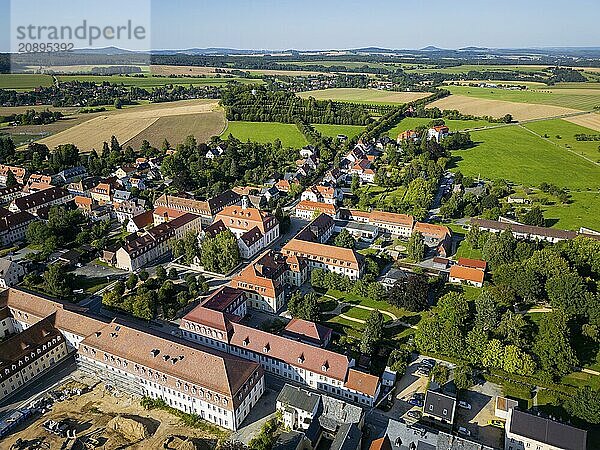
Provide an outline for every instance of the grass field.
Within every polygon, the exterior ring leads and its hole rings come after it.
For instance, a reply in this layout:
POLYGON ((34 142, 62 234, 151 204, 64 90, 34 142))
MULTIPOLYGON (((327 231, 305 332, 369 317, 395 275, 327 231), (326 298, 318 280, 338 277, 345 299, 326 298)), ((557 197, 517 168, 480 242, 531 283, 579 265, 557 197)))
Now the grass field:
POLYGON ((598 189, 600 185, 600 167, 559 147, 545 140, 518 126, 510 126, 488 130, 472 132, 471 137, 478 144, 473 148, 454 152, 453 157, 457 167, 466 175, 491 179, 503 178, 527 186, 536 186, 543 182, 547 182, 573 189, 598 189))
POLYGON ((432 95, 426 92, 401 92, 385 91, 373 89, 345 88, 333 88, 331 89, 318 90, 299 93, 298 95, 304 98, 312 97, 318 100, 329 100, 342 101, 367 104, 402 104, 432 95))
POLYGON ((571 192, 571 203, 567 204, 557 204, 543 207, 546 220, 551 224, 553 228, 577 230, 581 227, 588 227, 594 229, 600 229, 600 193, 596 192, 571 192))
POLYGON ((20 74, 0 74, 0 89, 27 90, 36 88, 42 86, 47 87, 52 85, 53 81, 52 77, 48 75, 20 74))
POLYGON ((152 146, 159 148, 166 138, 173 148, 178 144, 183 142, 188 136, 193 135, 197 142, 206 142, 213 136, 221 134, 226 125, 225 117, 222 111, 216 111, 205 113, 161 117, 152 124, 126 143, 136 149, 140 147, 143 140, 147 140, 152 146))
POLYGON ((290 124, 267 122, 248 122, 238 121, 236 122, 228 122, 227 127, 222 134, 224 136, 231 134, 238 139, 242 141, 247 141, 247 140, 264 143, 272 142, 278 139, 282 142, 283 146, 290 147, 302 147, 307 145, 307 141, 294 124, 290 124))
POLYGON ((446 86, 454 94, 490 100, 499 100, 512 102, 533 104, 550 105, 579 110, 592 110, 596 107, 600 107, 600 89, 538 89, 522 91, 516 91, 501 89, 482 88, 466 86, 446 86))
POLYGON ((556 145, 576 152, 589 158, 594 161, 600 161, 600 141, 577 141, 574 136, 577 134, 598 135, 598 131, 574 124, 569 121, 560 119, 555 119, 546 121, 532 122, 522 125, 526 128, 542 136, 547 136, 547 139, 556 145))
POLYGON ((115 75, 115 76, 74 75, 73 75, 57 75, 59 82, 78 81, 85 81, 99 83, 106 82, 128 86, 134 86, 142 88, 146 88, 159 87, 167 85, 179 85, 186 86, 191 85, 220 86, 224 85, 233 80, 243 83, 261 83, 261 80, 238 78, 206 77, 205 78, 195 77, 178 77, 146 76, 142 77, 124 76, 115 75))
POLYGON ((218 108, 216 100, 188 100, 176 102, 144 105, 133 108, 111 111, 105 114, 97 115, 93 118, 59 133, 43 139, 39 142, 46 144, 50 149, 62 144, 71 143, 76 145, 83 153, 95 149, 100 150, 104 141, 109 142, 113 134, 122 143, 129 141, 163 117, 172 116, 183 116, 193 114, 203 114, 211 112, 218 108))
POLYGON ((478 116, 488 115, 497 118, 499 118, 507 114, 511 114, 515 120, 524 120, 554 117, 579 112, 575 109, 562 107, 551 105, 527 103, 522 103, 514 101, 506 101, 499 98, 490 99, 464 95, 459 95, 455 94, 436 101, 430 104, 429 107, 437 107, 441 109, 457 110, 463 113, 478 116))
MULTIPOLYGON (((391 129, 388 133, 390 137, 395 138, 402 132, 421 126, 426 125, 432 121, 432 119, 424 118, 415 118, 409 117, 404 119, 395 127, 391 129)), ((452 131, 459 131, 492 125, 489 122, 481 120, 452 120, 444 119, 446 124, 450 129, 452 131)))
POLYGON ((335 138, 339 134, 345 135, 351 139, 361 133, 366 127, 361 126, 351 125, 341 125, 319 124, 313 124, 316 130, 323 135, 335 138))
POLYGON ((495 71, 511 72, 518 71, 532 73, 540 72, 549 66, 539 65, 464 65, 442 68, 427 68, 417 67, 407 70, 408 71, 418 73, 437 73, 456 74, 467 73, 470 71, 480 71, 478 72, 495 71))

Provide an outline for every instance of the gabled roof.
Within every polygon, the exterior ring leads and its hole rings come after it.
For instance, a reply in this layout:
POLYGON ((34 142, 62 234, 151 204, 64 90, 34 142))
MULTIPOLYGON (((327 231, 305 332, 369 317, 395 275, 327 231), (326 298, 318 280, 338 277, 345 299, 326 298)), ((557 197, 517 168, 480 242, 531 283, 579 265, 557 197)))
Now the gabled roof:
POLYGON ((373 397, 376 395, 379 384, 379 379, 377 376, 365 373, 352 368, 350 368, 348 372, 348 376, 345 385, 348 388, 362 393, 373 397))
POLYGON ((484 271, 477 269, 468 267, 464 267, 459 265, 454 265, 450 268, 450 272, 449 274, 450 278, 454 278, 462 280, 470 281, 479 283, 483 283, 484 279, 484 271))
POLYGON ((152 210, 148 210, 131 218, 132 221, 136 226, 140 230, 152 224, 153 222, 153 212, 152 210))
MULTIPOLYGON (((120 322, 113 321, 84 339, 80 345, 82 348, 89 347, 160 372, 212 391, 232 397, 237 393, 253 374, 261 370, 258 364, 223 353, 194 346, 155 334, 152 332, 139 330, 120 322)), ((231 401, 223 407, 230 410, 234 409, 231 401)), ((166 384, 174 387, 176 380, 167 380, 166 384)), ((97 359, 102 360, 98 354, 97 359)))
POLYGON ((337 209, 335 205, 326 203, 318 202, 314 202, 306 200, 302 200, 304 201, 299 202, 296 208, 297 210, 318 211, 334 216, 335 217, 337 209))
POLYGON ((530 413, 521 411, 513 408, 508 431, 517 435, 557 448, 568 450, 586 450, 587 446, 587 431, 576 428, 572 426, 530 413))
POLYGON ((301 319, 293 318, 286 326, 284 329, 283 334, 293 339, 299 339, 311 342, 317 345, 322 345, 332 333, 332 329, 328 328, 317 323, 301 319))
POLYGON ((224 224, 222 220, 216 220, 204 230, 206 236, 210 237, 214 237, 223 232, 227 230, 227 228, 224 224))
MULTIPOLYGON (((369 215, 369 223, 384 223, 403 226, 407 227, 412 228, 414 224, 414 217, 411 215, 402 214, 386 212, 385 211, 373 210, 369 215)), ((352 214, 354 214, 354 210, 352 210, 352 214)))
POLYGON ((373 440, 369 448, 369 450, 392 450, 392 448, 391 443, 389 438, 386 434, 384 437, 377 439, 373 440))
POLYGON ((251 229, 240 236, 240 238, 245 245, 249 248, 257 242, 258 242, 262 239, 263 235, 260 230, 257 226, 256 226, 251 229))
POLYGON ((421 222, 416 222, 414 228, 414 232, 420 232, 424 236, 433 237, 439 239, 443 239, 447 237, 447 236, 451 236, 451 232, 449 228, 445 226, 441 225, 432 224, 421 222))
POLYGON ((337 247, 319 243, 300 240, 294 238, 285 245, 282 250, 286 254, 291 254, 317 260, 331 265, 358 270, 362 264, 362 261, 358 254, 352 249, 337 247))
POLYGON ((11 230, 17 227, 28 223, 32 221, 36 220, 36 217, 30 213, 26 211, 18 211, 20 212, 13 213, 0 217, 0 232, 11 230))
POLYGON ((309 413, 313 412, 320 402, 321 398, 320 395, 288 384, 285 384, 277 397, 277 402, 279 402, 292 407, 309 413))
POLYGON ((216 311, 223 312, 232 304, 244 296, 244 291, 227 286, 223 286, 215 291, 201 303, 202 306, 216 311))
POLYGON ((283 284, 279 281, 286 269, 286 265, 283 257, 279 254, 274 253, 272 250, 268 250, 239 272, 232 280, 232 286, 241 289, 246 289, 253 290, 260 289, 263 295, 270 298, 275 298, 283 291, 283 284))
POLYGON ((470 268, 479 269, 485 271, 487 267, 487 265, 486 261, 466 258, 459 258, 458 261, 458 265, 461 266, 470 268))
POLYGON ((13 202, 19 210, 23 211, 41 206, 53 201, 70 195, 68 191, 61 187, 53 187, 22 197, 16 198, 13 202))
POLYGON ((277 219, 268 212, 259 210, 255 208, 245 208, 235 205, 231 205, 223 208, 217 215, 215 220, 222 220, 225 226, 229 228, 241 229, 249 232, 252 228, 257 227, 263 234, 266 233, 275 227, 278 223, 277 219))

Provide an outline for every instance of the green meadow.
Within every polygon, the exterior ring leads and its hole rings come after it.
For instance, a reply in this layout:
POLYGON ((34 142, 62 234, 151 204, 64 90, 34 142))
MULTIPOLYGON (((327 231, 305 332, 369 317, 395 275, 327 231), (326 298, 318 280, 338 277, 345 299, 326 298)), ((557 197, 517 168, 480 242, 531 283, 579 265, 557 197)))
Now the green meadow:
POLYGON ((542 138, 519 126, 504 127, 472 132, 471 136, 476 145, 472 148, 453 152, 453 164, 464 174, 475 177, 479 176, 489 179, 501 178, 526 186, 538 186, 542 181, 571 189, 600 189, 600 167, 542 138))
POLYGON ((231 134, 238 139, 242 141, 251 141, 264 143, 273 142, 278 138, 284 147, 302 147, 308 144, 306 139, 294 124, 289 124, 269 122, 256 122, 230 121, 222 134, 225 137, 231 134))

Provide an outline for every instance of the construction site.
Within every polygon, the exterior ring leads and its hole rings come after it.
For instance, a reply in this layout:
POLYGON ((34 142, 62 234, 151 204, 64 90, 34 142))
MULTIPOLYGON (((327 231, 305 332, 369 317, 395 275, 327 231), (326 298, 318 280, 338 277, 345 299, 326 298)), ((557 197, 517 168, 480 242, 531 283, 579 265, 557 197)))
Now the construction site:
POLYGON ((33 403, 27 410, 27 417, 22 419, 17 415, 4 421, 10 423, 14 419, 14 426, 0 438, 0 448, 14 450, 54 449, 75 450, 158 449, 187 450, 210 450, 216 447, 219 438, 224 439, 228 433, 224 430, 213 434, 209 432, 187 426, 177 417, 166 411, 158 409, 145 410, 140 404, 140 399, 123 393, 101 383, 90 385, 71 380, 58 387, 33 403))

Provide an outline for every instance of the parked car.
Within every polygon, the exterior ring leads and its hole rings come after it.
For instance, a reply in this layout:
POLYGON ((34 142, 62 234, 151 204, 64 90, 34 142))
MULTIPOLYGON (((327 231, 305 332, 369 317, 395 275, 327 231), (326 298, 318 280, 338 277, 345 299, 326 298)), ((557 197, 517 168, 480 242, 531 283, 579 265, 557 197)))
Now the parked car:
POLYGON ((502 420, 494 419, 493 420, 489 420, 488 423, 491 426, 503 429, 505 428, 505 424, 502 420))
POLYGON ((407 416, 413 419, 418 420, 420 419, 422 415, 420 411, 416 410, 411 410, 407 412, 407 416))
POLYGON ((425 395, 424 393, 415 392, 414 394, 413 392, 412 398, 417 399, 423 401, 424 401, 425 395))
POLYGON ((410 404, 414 406, 421 407, 423 407, 424 404, 423 401, 419 400, 415 398, 411 398, 408 402, 410 404))
POLYGON ((458 402, 458 406, 461 408, 469 410, 473 407, 467 402, 462 400, 458 402))
POLYGON ((416 373, 417 375, 424 376, 429 376, 430 374, 430 369, 426 368, 419 368, 416 373))
POLYGON ((463 435, 466 436, 471 436, 471 432, 467 429, 463 427, 459 427, 458 429, 458 433, 463 435))
POLYGON ((432 359, 425 359, 421 361, 421 365, 423 366, 424 365, 430 367, 428 368, 432 368, 436 365, 436 361, 432 359))

